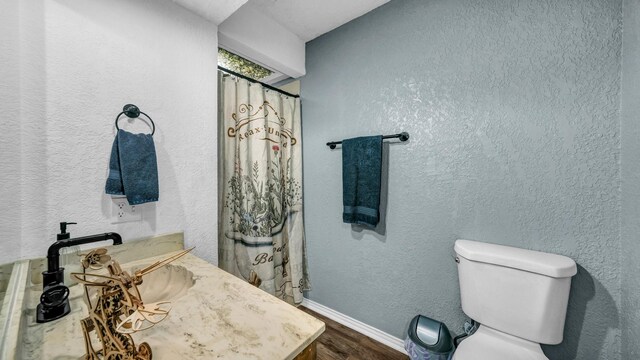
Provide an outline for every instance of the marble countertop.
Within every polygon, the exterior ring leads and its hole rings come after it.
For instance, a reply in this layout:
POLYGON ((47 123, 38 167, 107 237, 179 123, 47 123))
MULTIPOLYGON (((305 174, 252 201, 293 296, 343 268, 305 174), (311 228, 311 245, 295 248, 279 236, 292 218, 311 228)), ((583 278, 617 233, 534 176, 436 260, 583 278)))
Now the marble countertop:
MULTIPOLYGON (((187 254, 171 264, 184 267, 193 273, 194 285, 178 298, 172 299, 172 310, 166 319, 150 329, 133 334, 136 345, 145 340, 151 347, 154 360, 171 359, 262 359, 267 360, 292 359, 315 340, 324 330, 324 323, 309 315, 191 254, 187 254)), ((17 350, 20 359, 52 359, 61 360, 82 358, 85 352, 80 320, 88 314, 83 299, 83 287, 77 284, 70 287, 72 310, 65 318, 39 325, 35 321, 35 310, 41 291, 41 284, 30 283, 25 292, 24 308, 21 323, 22 338, 17 350)), ((121 264, 124 270, 163 259, 171 253, 121 264)))

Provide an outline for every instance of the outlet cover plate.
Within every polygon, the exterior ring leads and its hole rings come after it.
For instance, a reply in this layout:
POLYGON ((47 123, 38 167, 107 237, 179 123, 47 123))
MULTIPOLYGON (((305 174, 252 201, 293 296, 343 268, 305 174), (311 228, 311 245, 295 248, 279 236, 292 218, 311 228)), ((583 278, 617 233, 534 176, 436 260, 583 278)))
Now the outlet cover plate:
POLYGON ((135 205, 129 205, 126 197, 112 197, 112 224, 130 222, 137 221, 141 221, 142 217, 141 208, 135 205))

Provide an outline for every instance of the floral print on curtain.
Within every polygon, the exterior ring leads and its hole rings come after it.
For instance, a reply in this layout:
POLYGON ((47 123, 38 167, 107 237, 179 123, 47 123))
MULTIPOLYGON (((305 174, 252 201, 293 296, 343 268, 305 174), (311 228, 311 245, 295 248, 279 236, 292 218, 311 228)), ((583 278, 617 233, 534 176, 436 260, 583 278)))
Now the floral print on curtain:
POLYGON ((302 300, 302 291, 308 288, 306 266, 302 209, 302 179, 300 100, 264 88, 257 84, 220 73, 220 120, 219 172, 220 176, 219 199, 220 203, 219 240, 219 267, 292 304, 299 304, 302 300))

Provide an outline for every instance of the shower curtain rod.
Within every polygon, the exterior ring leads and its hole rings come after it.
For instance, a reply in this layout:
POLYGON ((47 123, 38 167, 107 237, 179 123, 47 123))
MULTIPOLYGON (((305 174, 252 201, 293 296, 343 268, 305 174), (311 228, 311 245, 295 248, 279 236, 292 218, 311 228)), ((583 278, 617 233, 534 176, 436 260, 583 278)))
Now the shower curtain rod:
POLYGON ((267 84, 251 78, 241 74, 225 68, 221 66, 218 66, 218 69, 229 74, 246 80, 251 82, 260 84, 264 87, 290 97, 298 98, 301 96, 292 94, 272 86, 267 84))

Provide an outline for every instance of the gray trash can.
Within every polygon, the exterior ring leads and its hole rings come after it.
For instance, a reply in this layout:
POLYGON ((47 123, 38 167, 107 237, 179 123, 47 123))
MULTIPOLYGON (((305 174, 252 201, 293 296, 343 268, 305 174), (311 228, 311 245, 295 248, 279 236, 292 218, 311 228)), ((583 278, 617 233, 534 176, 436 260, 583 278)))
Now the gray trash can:
POLYGON ((449 331, 445 324, 422 315, 417 315, 410 323, 405 342, 405 348, 411 360, 451 360, 455 349, 453 344, 453 340, 449 331))

